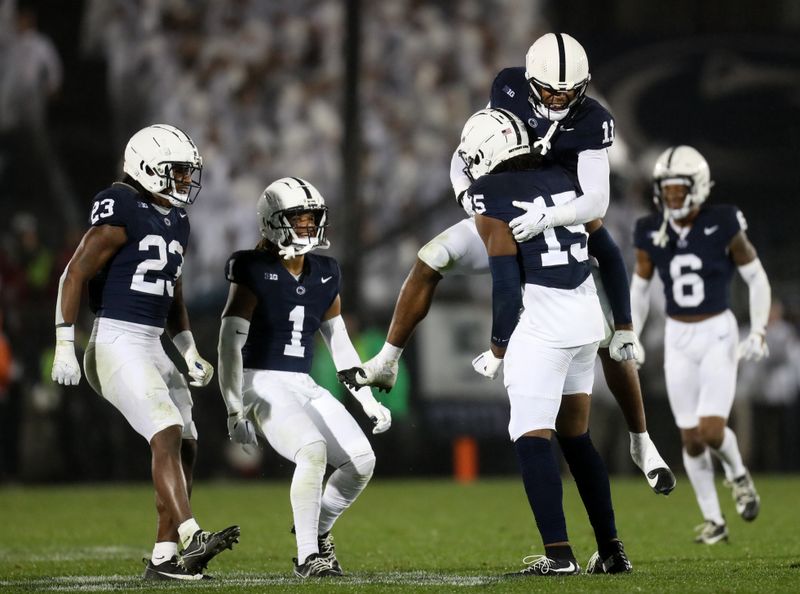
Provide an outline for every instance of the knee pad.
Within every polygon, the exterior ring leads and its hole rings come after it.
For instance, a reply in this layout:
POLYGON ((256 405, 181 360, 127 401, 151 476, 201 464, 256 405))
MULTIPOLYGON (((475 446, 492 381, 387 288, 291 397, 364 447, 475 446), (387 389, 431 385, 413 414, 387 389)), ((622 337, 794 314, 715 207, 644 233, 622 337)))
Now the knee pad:
POLYGON ((318 441, 302 446, 297 452, 295 456, 295 462, 297 466, 309 466, 320 467, 324 470, 327 464, 327 452, 325 442, 321 441, 318 441))
POLYGON ((417 255, 419 259, 435 271, 440 272, 447 269, 453 264, 451 255, 446 246, 439 240, 438 236, 420 248, 417 255))
POLYGON ((371 477, 374 471, 376 460, 374 453, 371 451, 357 455, 351 458, 346 464, 340 468, 346 472, 350 471, 351 474, 363 477, 367 480, 371 477))

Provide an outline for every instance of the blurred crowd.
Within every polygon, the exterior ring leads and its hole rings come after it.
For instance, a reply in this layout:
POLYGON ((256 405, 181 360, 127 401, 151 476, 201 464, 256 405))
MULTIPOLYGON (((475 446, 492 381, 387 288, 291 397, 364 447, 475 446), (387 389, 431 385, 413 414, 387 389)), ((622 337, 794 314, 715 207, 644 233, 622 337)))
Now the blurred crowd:
MULTIPOLYGON (((255 201, 268 183, 287 174, 308 179, 318 187, 332 208, 334 255, 338 255, 336 223, 348 216, 342 187, 345 2, 229 0, 85 0, 78 38, 83 59, 103 61, 113 154, 120 156, 130 134, 152 122, 167 122, 185 129, 197 143, 205 162, 200 199, 191 209, 192 249, 184 268, 184 291, 191 310, 206 313, 194 324, 207 326, 205 352, 214 352, 218 306, 227 289, 221 271, 230 252, 256 244, 255 201)), ((362 2, 359 114, 363 143, 361 195, 364 203, 362 242, 376 247, 364 255, 364 305, 386 316, 421 243, 462 216, 451 200, 449 161, 465 118, 487 103, 490 84, 499 68, 523 64, 527 47, 550 26, 543 16, 544 0, 465 0, 362 2), (448 202, 431 220, 418 213, 448 202), (386 230, 398 231, 391 242, 379 243, 386 230)), ((77 196, 52 142, 47 111, 67 76, 55 45, 37 26, 36 12, 11 0, 0 0, 0 181, 0 404, 0 478, 60 478, 58 464, 80 465, 81 453, 56 445, 92 422, 116 423, 85 384, 67 395, 49 381, 54 305, 58 279, 85 227, 91 195, 77 196), (55 216, 62 222, 60 235, 41 233, 41 223, 55 216)), ((800 381, 800 343, 796 326, 776 302, 767 337, 772 355, 766 362, 741 366, 739 418, 751 427, 753 468, 787 470, 795 463, 776 453, 798 448, 789 424, 796 422, 800 381)), ((645 212, 641 178, 633 171, 623 137, 619 137, 612 155, 615 193, 607 224, 630 259, 630 220, 645 212)), ((657 321, 651 321, 645 338, 649 361, 642 378, 649 395, 664 396, 657 321)), ((488 301, 487 283, 447 279, 461 297, 488 301)), ((87 463, 81 477, 100 478, 109 474, 87 463)), ((124 439, 117 437, 99 448, 126 448, 124 439)), ((597 388, 599 407, 605 402, 602 382, 597 388)))

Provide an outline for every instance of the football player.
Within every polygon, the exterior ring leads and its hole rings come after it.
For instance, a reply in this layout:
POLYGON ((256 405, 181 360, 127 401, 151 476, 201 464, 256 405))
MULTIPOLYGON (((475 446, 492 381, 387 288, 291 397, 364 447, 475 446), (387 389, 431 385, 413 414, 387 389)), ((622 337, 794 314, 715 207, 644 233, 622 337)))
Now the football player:
POLYGON ((197 432, 192 417, 192 400, 187 382, 163 349, 159 339, 165 328, 186 363, 192 386, 205 387, 213 376, 213 367, 197 352, 182 294, 181 273, 190 231, 186 208, 193 203, 201 187, 202 158, 190 136, 171 125, 159 124, 146 127, 131 137, 124 152, 124 179, 99 193, 93 201, 89 227, 60 279, 55 315, 57 341, 51 379, 63 385, 78 385, 82 374, 74 350, 74 328, 84 284, 88 282, 91 308, 96 317, 84 358, 84 368, 89 385, 121 412, 131 426, 150 443, 158 522, 156 543, 143 575, 146 580, 202 580, 202 572, 212 558, 238 541, 240 529, 235 525, 218 532, 202 531, 190 509, 192 473, 197 451, 197 432))
MULTIPOLYGON (((747 224, 740 210, 730 205, 709 205, 705 203, 713 184, 707 162, 697 150, 688 145, 668 148, 659 156, 653 171, 654 200, 660 212, 638 220, 635 227, 636 267, 631 284, 631 300, 635 330, 641 333, 649 308, 649 287, 655 269, 663 282, 666 301, 666 315, 664 367, 669 402, 682 439, 684 464, 705 522, 698 527, 697 543, 713 544, 728 539, 728 531, 715 488, 711 453, 721 460, 739 515, 748 522, 757 518, 761 501, 741 457, 736 436, 726 424, 734 397, 738 358, 761 359, 768 354, 764 338, 771 300, 771 290, 765 271, 746 233, 747 224), (750 334, 737 348, 738 337, 737 322, 729 308, 730 282, 736 268, 749 286, 750 334)), ((644 351, 640 351, 639 360, 644 362, 644 351)))
POLYGON ((517 244, 507 223, 518 214, 516 202, 530 203, 538 207, 557 208, 578 200, 576 183, 560 165, 544 164, 539 153, 532 153, 523 121, 504 109, 488 109, 477 112, 466 122, 459 151, 466 165, 465 171, 473 181, 465 197, 476 206, 475 224, 488 253, 492 282, 493 319, 490 350, 475 361, 476 369, 486 374, 486 358, 505 362, 504 380, 511 406, 509 432, 517 453, 526 493, 544 544, 545 555, 525 558, 528 567, 514 575, 572 575, 581 571, 568 540, 562 505, 561 478, 550 440, 555 431, 593 527, 598 548, 587 568, 588 573, 626 573, 633 569, 617 536, 607 471, 587 432, 597 346, 605 334, 604 317, 591 273, 587 246, 588 234, 582 224, 558 225, 517 244))
MULTIPOLYGON (((521 201, 514 206, 525 211, 510 221, 515 240, 522 242, 551 228, 564 225, 585 223, 604 216, 609 202, 609 166, 607 152, 614 140, 615 126, 613 116, 595 100, 585 95, 590 78, 588 60, 583 47, 570 35, 549 33, 536 40, 527 53, 525 67, 506 68, 497 75, 492 86, 490 107, 506 109, 523 121, 534 142, 532 147, 549 161, 558 163, 577 179, 582 192, 577 199, 568 204, 549 206, 521 201)), ((476 230, 473 216, 479 206, 471 202, 467 190, 471 183, 460 154, 456 150, 451 161, 451 180, 458 201, 470 217, 444 231, 419 250, 417 260, 399 294, 385 344, 379 354, 363 364, 359 373, 348 373, 358 385, 370 385, 386 390, 391 389, 397 376, 398 361, 415 327, 427 314, 439 281, 447 274, 486 274, 489 269, 487 254, 476 230)), ((592 269, 609 326, 599 350, 606 379, 624 414, 630 433, 632 457, 656 493, 669 494, 675 486, 675 478, 647 433, 638 373, 631 360, 638 345, 636 335, 632 331, 627 273, 618 247, 602 224, 595 224, 589 237, 588 252, 599 262, 599 271, 592 269)), ((501 364, 485 352, 482 357, 492 375, 501 364)))
MULTIPOLYGON (((277 453, 296 465, 290 488, 298 555, 294 560, 294 574, 300 578, 343 575, 335 554, 331 530, 338 517, 352 504, 369 482, 375 465, 374 451, 358 424, 339 401, 310 378, 314 336, 320 331, 338 370, 360 364, 341 315, 340 270, 335 259, 312 252, 326 248, 327 207, 321 194, 309 182, 288 176, 271 183, 258 199, 257 214, 263 240, 255 250, 235 252, 227 262, 226 275, 231 285, 222 320, 218 346, 221 390, 228 410, 228 424, 230 439, 249 448, 256 445, 256 432, 260 433, 277 453), (323 480, 328 464, 335 469, 323 488, 323 480)), ((373 434, 386 432, 391 426, 390 411, 373 398, 370 388, 364 387, 351 391, 373 423, 373 434)))

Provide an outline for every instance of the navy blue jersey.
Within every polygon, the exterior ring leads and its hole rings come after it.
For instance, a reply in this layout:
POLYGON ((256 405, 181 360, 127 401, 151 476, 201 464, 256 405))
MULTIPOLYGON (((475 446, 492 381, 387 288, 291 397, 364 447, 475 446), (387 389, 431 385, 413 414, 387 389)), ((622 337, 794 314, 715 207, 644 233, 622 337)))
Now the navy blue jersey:
MULTIPOLYGON (((598 101, 586 96, 573 115, 564 121, 551 140, 551 150, 545 157, 556 162, 566 169, 572 176, 577 176, 577 166, 578 154, 584 150, 609 148, 614 140, 614 118, 598 101)), ((553 122, 537 115, 529 101, 529 84, 525 77, 525 68, 520 67, 502 69, 492 84, 490 100, 490 107, 507 109, 525 122, 532 139, 543 137, 553 122)))
POLYGON ((683 238, 668 224, 667 229, 669 243, 663 248, 653 245, 653 237, 660 227, 663 219, 661 212, 640 218, 636 223, 634 237, 634 246, 648 253, 655 266, 664 285, 667 316, 720 313, 729 308, 730 284, 735 267, 727 249, 735 235, 747 227, 744 217, 736 207, 729 205, 707 205, 702 208, 683 238))
POLYGON ((165 215, 128 184, 116 183, 95 197, 90 216, 91 226, 113 225, 125 228, 127 240, 97 275, 89 281, 90 307, 98 316, 163 328, 173 299, 175 285, 180 276, 190 232, 188 216, 184 209, 172 208, 165 215))
POLYGON ((310 373, 313 359, 314 336, 321 326, 323 317, 340 292, 340 269, 335 259, 315 254, 306 254, 303 272, 298 281, 285 267, 278 256, 262 250, 248 250, 233 253, 226 266, 226 280, 245 286, 257 296, 257 304, 251 320, 250 331, 242 351, 244 368, 310 373))
MULTIPOLYGON (((473 184, 468 191, 475 205, 477 213, 507 222, 520 215, 520 209, 512 205, 513 201, 532 202, 551 207, 562 204, 576 197, 576 187, 564 169, 558 166, 548 166, 537 170, 508 172, 484 175, 473 184)), ((588 261, 587 236, 582 225, 552 228, 529 240, 518 245, 523 282, 562 289, 574 289, 583 283, 590 274, 590 267, 588 261)))

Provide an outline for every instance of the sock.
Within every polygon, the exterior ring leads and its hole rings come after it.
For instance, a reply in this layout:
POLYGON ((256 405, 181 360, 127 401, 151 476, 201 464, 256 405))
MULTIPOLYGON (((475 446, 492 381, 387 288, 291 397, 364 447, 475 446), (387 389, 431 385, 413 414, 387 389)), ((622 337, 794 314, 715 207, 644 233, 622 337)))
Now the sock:
POLYGON ((520 466, 524 487, 544 545, 568 541, 566 526, 562 504, 563 490, 559 471, 550 440, 538 437, 529 437, 523 436, 514 443, 520 466))
POLYGON ((695 493, 697 501, 704 519, 712 521, 717 524, 724 524, 714 481, 714 472, 709 447, 700 456, 690 456, 687 451, 683 449, 683 458, 684 466, 695 493))
POLYGON ((169 560, 173 557, 177 555, 178 550, 178 546, 176 542, 157 542, 154 546, 151 557, 151 560, 154 565, 159 565, 169 560))
POLYGON ((290 499, 293 511, 295 531, 298 550, 298 565, 302 565, 310 554, 319 553, 317 540, 322 484, 327 462, 326 446, 324 442, 319 441, 302 447, 298 452, 295 458, 296 466, 291 483, 290 492, 290 499))
POLYGON ((594 531, 598 549, 605 549, 609 542, 617 537, 614 512, 612 502, 608 474, 602 459, 592 443, 589 432, 576 437, 570 437, 558 436, 560 446, 574 478, 583 503, 594 531))
POLYGON ((328 534, 338 518, 356 499, 367 485, 373 473, 375 462, 375 455, 371 453, 355 457, 343 465, 330 476, 322 494, 318 528, 319 535, 328 534))
POLYGON ((550 558, 556 560, 574 560, 575 557, 570 545, 554 545, 550 546, 545 546, 545 555, 550 558))
POLYGON ((649 445, 651 440, 647 431, 640 433, 629 432, 630 438, 630 448, 631 456, 637 466, 645 473, 645 462, 649 445))
POLYGON ((386 341, 378 355, 382 360, 387 361, 398 361, 400 358, 404 349, 400 347, 395 346, 387 342, 386 341))
POLYGON ((725 427, 723 439, 719 449, 710 449, 722 463, 726 476, 727 480, 731 481, 742 476, 747 472, 742 460, 741 454, 739 450, 737 438, 735 434, 729 427, 725 427))
POLYGON ((201 528, 193 517, 188 519, 179 525, 178 530, 180 541, 184 549, 188 545, 192 537, 201 528))

